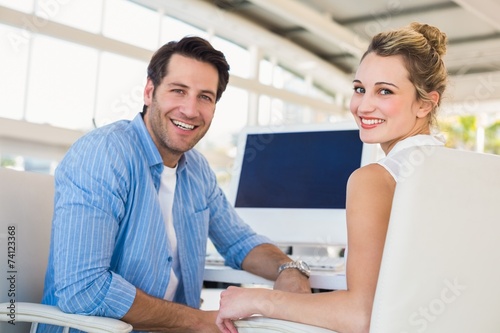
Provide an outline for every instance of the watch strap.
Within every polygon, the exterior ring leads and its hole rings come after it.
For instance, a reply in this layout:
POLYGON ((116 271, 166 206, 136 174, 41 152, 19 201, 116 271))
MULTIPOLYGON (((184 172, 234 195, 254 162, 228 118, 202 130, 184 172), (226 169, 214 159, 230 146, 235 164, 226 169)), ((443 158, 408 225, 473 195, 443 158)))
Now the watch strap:
POLYGON ((285 263, 279 266, 278 273, 279 275, 283 270, 290 269, 296 269, 304 275, 309 278, 310 276, 310 271, 307 265, 301 261, 299 260, 297 261, 292 261, 285 263))

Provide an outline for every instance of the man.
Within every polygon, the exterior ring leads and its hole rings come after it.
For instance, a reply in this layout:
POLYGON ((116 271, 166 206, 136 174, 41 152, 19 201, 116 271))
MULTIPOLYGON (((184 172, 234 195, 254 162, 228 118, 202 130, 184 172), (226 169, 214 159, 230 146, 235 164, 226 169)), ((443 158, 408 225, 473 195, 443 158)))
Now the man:
POLYGON ((278 268, 291 260, 265 238, 254 233, 236 214, 221 191, 207 162, 193 147, 205 135, 213 118, 216 104, 226 87, 229 77, 229 67, 222 53, 216 50, 206 41, 197 37, 187 37, 179 41, 166 44, 154 54, 148 67, 148 77, 144 93, 144 109, 131 121, 122 121, 94 130, 75 143, 58 167, 55 175, 56 189, 51 248, 42 303, 57 305, 65 312, 120 318, 133 325, 135 330, 177 332, 218 332, 215 322, 217 312, 199 310, 207 240, 208 236, 232 268, 243 269, 275 281, 275 289, 303 292, 311 291, 308 280, 298 269, 287 269, 278 274, 278 268))

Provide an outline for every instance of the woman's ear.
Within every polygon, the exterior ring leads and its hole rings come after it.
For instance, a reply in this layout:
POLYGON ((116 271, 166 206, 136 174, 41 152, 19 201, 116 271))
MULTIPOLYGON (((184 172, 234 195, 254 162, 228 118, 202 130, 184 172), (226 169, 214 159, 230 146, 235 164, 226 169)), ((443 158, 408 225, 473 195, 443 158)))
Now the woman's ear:
POLYGON ((433 111, 438 104, 440 97, 439 93, 435 91, 431 91, 433 92, 428 93, 428 98, 430 99, 426 101, 422 101, 422 103, 417 113, 417 117, 419 118, 423 118, 433 111))

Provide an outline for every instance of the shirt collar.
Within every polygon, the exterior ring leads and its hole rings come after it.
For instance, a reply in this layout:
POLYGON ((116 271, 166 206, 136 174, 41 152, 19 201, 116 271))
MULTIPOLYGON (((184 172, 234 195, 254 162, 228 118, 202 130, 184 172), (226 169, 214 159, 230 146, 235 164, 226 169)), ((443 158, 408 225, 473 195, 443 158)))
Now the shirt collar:
POLYGON ((147 129, 142 117, 142 113, 138 113, 134 118, 131 123, 134 130, 138 136, 139 140, 139 144, 142 146, 146 158, 150 167, 159 164, 164 165, 160 154, 147 129))
POLYGON ((444 136, 440 135, 433 135, 419 134, 405 139, 397 143, 391 150, 387 156, 391 156, 405 149, 416 146, 424 146, 428 145, 435 146, 443 146, 445 142, 444 136))

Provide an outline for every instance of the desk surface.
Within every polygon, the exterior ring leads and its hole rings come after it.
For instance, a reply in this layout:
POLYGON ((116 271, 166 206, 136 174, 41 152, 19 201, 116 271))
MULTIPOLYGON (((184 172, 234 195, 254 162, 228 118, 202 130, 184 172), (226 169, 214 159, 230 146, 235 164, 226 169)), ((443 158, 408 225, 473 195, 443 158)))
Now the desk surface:
MULTIPOLYGON (((241 284, 250 284, 273 285, 273 281, 268 280, 250 273, 240 270, 235 270, 227 266, 213 265, 205 265, 204 281, 241 284)), ((345 271, 320 271, 316 270, 311 272, 310 282, 312 288, 316 289, 337 290, 345 290, 346 286, 345 271)))

